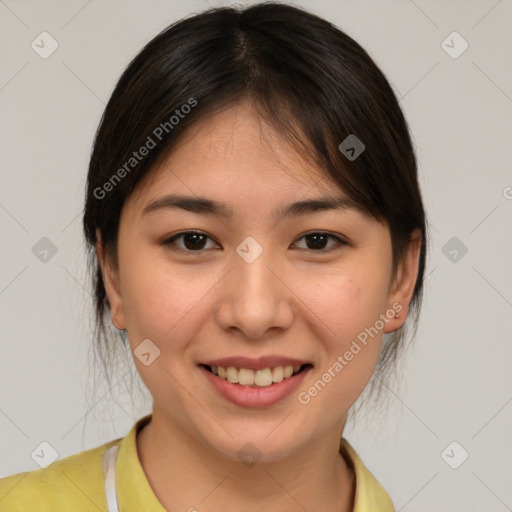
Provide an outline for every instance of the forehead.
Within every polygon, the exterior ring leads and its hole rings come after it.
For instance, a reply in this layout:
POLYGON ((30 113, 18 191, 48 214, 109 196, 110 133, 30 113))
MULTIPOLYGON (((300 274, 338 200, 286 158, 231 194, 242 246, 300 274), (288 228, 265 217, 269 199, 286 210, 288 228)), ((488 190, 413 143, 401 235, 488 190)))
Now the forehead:
POLYGON ((186 130, 172 149, 141 182, 133 199, 143 208, 149 199, 154 199, 165 193, 174 193, 190 196, 213 196, 223 203, 236 203, 248 198, 258 198, 258 202, 267 204, 271 202, 284 203, 305 196, 344 196, 343 192, 324 171, 298 150, 272 126, 261 118, 249 102, 245 102, 216 113, 200 120, 186 130))

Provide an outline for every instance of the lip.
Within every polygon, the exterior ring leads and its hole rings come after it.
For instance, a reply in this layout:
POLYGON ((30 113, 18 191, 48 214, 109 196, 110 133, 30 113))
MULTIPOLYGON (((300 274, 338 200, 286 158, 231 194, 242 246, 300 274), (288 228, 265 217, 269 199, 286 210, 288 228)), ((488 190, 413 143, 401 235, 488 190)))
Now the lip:
MULTIPOLYGON (((285 379, 279 383, 275 383, 267 387, 250 387, 231 383, 213 374, 203 366, 199 365, 198 367, 207 380, 213 387, 223 398, 240 407, 253 408, 262 408, 271 406, 278 403, 290 396, 302 382, 312 368, 311 364, 298 373, 290 377, 285 379)), ((227 360, 218 360, 212 362, 223 361, 227 360)), ((240 358, 228 358, 231 360, 240 358)), ((295 361, 291 359, 287 361, 295 361)), ((220 364, 217 366, 224 366, 220 364)))
POLYGON ((237 357, 239 356, 228 357, 207 361, 200 363, 209 366, 234 367, 239 369, 242 368, 256 370, 281 366, 294 366, 312 364, 307 361, 286 357, 284 356, 272 355, 270 356, 264 356, 257 358, 237 357))

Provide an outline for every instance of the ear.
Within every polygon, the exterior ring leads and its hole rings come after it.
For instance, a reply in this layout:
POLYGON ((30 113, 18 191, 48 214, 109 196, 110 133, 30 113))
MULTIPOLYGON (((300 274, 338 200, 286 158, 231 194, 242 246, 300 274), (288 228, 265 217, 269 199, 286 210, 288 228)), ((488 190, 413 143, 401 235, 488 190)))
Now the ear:
POLYGON ((120 288, 119 275, 118 268, 116 268, 108 254, 105 253, 99 229, 97 229, 96 234, 97 241, 96 246, 96 254, 101 269, 103 281, 110 306, 111 318, 112 322, 116 328, 121 330, 126 329, 126 326, 123 303, 120 288))
POLYGON ((391 319, 386 325, 384 329, 385 334, 396 330, 404 324, 408 314, 410 305, 414 291, 419 269, 419 261, 422 238, 420 229, 416 229, 412 232, 410 242, 402 259, 397 269, 396 274, 389 292, 388 308, 396 311, 397 317, 391 319))

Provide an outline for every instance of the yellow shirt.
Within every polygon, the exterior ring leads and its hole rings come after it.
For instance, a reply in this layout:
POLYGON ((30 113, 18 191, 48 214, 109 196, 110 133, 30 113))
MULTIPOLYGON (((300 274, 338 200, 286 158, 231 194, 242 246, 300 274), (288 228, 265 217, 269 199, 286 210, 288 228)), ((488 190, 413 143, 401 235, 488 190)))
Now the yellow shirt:
MULTIPOLYGON (((117 445, 118 449, 115 471, 117 498, 120 512, 166 512, 156 497, 146 477, 138 457, 136 442, 136 434, 151 418, 151 414, 138 420, 126 436, 89 450, 56 461, 44 469, 20 473, 0 479, 0 512, 104 512, 108 511, 105 487, 105 476, 103 472, 103 455, 110 448, 117 445)), ((364 465, 348 441, 342 438, 340 444, 340 451, 347 461, 354 468, 356 479, 356 487, 354 512, 394 512, 390 497, 364 465)))

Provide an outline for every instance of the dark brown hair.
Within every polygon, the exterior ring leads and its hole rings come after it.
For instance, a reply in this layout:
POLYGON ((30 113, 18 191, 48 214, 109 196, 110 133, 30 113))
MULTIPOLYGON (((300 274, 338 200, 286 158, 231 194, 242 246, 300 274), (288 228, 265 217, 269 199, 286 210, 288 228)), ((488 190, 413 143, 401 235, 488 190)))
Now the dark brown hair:
MULTIPOLYGON (((404 254, 414 229, 420 229, 422 236, 419 271, 411 305, 416 325, 422 291, 427 239, 425 214, 418 183, 416 159, 407 124, 390 84, 366 51, 350 37, 332 24, 300 8, 280 3, 259 3, 246 8, 216 8, 188 17, 169 26, 146 45, 124 71, 107 105, 95 137, 88 175, 83 223, 94 287, 96 343, 100 353, 110 353, 116 342, 110 320, 104 322, 109 306, 101 273, 94 251, 99 230, 106 251, 116 260, 117 236, 121 211, 127 198, 163 155, 169 152, 185 129, 206 116, 246 99, 251 100, 260 115, 292 142, 302 154, 308 155, 366 213, 388 225, 392 241, 394 269, 404 254), (366 149, 352 161, 338 147, 351 133, 364 143, 366 149), (143 158, 132 161, 133 153, 150 142, 152 147, 143 158)), ((385 337, 376 372, 383 373, 395 359, 404 339, 404 327, 385 337)))

